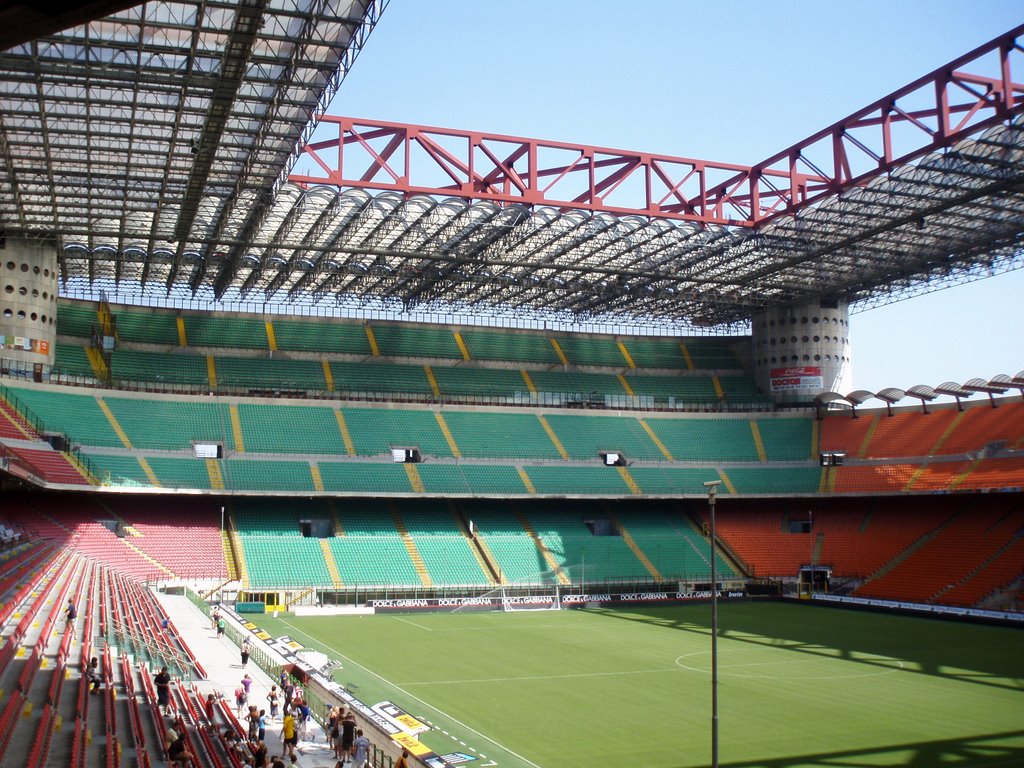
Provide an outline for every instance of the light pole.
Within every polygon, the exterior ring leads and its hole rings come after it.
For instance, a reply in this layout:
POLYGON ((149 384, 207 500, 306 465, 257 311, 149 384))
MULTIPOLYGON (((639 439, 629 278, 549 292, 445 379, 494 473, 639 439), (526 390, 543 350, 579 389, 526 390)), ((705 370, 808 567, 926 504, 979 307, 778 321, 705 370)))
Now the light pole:
POLYGON ((715 506, 717 488, 721 483, 720 479, 702 483, 707 490, 710 519, 711 551, 711 656, 712 698, 711 740, 712 768, 718 768, 718 690, 717 639, 717 591, 716 558, 717 547, 716 541, 715 506))

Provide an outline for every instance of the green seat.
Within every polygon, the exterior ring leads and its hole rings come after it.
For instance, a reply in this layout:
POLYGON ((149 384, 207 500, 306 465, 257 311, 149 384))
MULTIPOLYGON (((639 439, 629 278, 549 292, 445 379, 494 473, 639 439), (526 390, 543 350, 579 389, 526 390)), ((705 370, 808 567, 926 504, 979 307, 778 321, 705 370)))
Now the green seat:
POLYGON ((656 403, 673 405, 680 404, 696 404, 715 403, 719 399, 711 378, 707 376, 689 375, 668 376, 650 375, 639 373, 630 373, 624 377, 636 396, 646 396, 654 398, 656 403))
POLYGON ((240 536, 242 548, 250 581, 250 588, 292 587, 297 588, 324 587, 331 585, 331 578, 318 539, 295 536, 260 537, 240 536))
POLYGON ((139 308, 111 307, 114 318, 118 342, 159 344, 170 346, 180 346, 177 318, 177 314, 157 309, 147 310, 139 308))
POLYGON ((274 319, 272 324, 278 349, 310 352, 370 355, 371 350, 364 326, 356 323, 320 320, 274 319))
POLYGON ((549 414, 546 419, 572 459, 599 461, 599 451, 623 452, 629 460, 664 460, 664 455, 641 425, 637 418, 613 416, 591 416, 560 414, 549 414))
POLYGON ((321 476, 324 489, 329 492, 360 493, 409 493, 413 490, 403 464, 368 462, 320 462, 318 466, 321 476))
POLYGON ((637 368, 658 368, 663 369, 672 368, 686 370, 688 366, 680 345, 680 339, 672 337, 646 337, 637 336, 622 339, 623 344, 637 368))
POLYGON ((218 385, 228 387, 239 387, 263 391, 279 389, 325 391, 327 388, 322 365, 319 361, 266 358, 217 357, 215 361, 218 385))
POLYGON ((207 489, 212 488, 206 461, 194 458, 153 458, 148 459, 148 463, 163 487, 174 488, 184 488, 207 489))
POLYGON ((746 461, 755 462, 759 459, 748 419, 737 419, 690 417, 676 418, 646 417, 645 421, 676 461, 746 461))
POLYGON ((189 314, 184 316, 187 343, 191 347, 236 348, 249 349, 269 349, 265 321, 240 315, 236 316, 205 314, 189 314))
POLYGON ((109 421, 99 407, 96 398, 90 394, 69 393, 57 391, 11 387, 10 391, 35 419, 41 422, 45 430, 62 433, 79 445, 103 447, 124 447, 109 421))
POLYGON ((335 392, 341 395, 348 393, 360 396, 387 394, 417 394, 428 396, 434 394, 423 366, 377 363, 355 363, 331 361, 329 365, 332 372, 335 392))
MULTIPOLYGON (((710 541, 699 531, 695 529, 692 521, 677 511, 648 506, 621 511, 617 521, 630 535, 636 545, 653 565, 663 579, 703 581, 710 578, 710 541)), ((716 569, 719 576, 726 579, 735 577, 735 570, 719 555, 716 561, 716 569)))
POLYGON ((54 366, 64 374, 68 374, 76 377, 95 378, 95 372, 84 347, 58 343, 56 344, 54 366))
POLYGON ((772 404, 771 397, 760 392, 753 378, 749 376, 720 376, 720 383, 722 387, 725 401, 730 403, 749 404, 772 404))
POLYGON ((127 487, 152 487, 152 483, 135 456, 98 454, 84 451, 83 455, 102 486, 127 487))
POLYGON ((224 460, 221 465, 221 472, 225 488, 231 490, 283 491, 306 492, 315 490, 309 462, 294 461, 250 460, 224 460))
POLYGON ((585 366, 600 366, 624 368, 628 365, 627 361, 620 348, 616 339, 604 336, 593 336, 581 334, 560 335, 555 338, 570 365, 585 366))
POLYGON ((425 463, 418 466, 418 472, 424 487, 425 492, 439 494, 525 494, 526 489, 515 467, 503 465, 446 464, 425 463))
POLYGON ((174 385, 184 384, 193 385, 198 388, 209 388, 209 379, 207 361, 205 355, 162 353, 117 349, 111 353, 111 374, 115 383, 144 382, 174 385))
POLYGON ((411 325, 373 325, 372 330, 381 356, 462 359, 462 354, 455 339, 453 331, 447 329, 426 327, 411 325))
POLYGON ((538 494, 622 495, 630 495, 630 490, 624 479, 614 467, 597 466, 593 467, 567 466, 528 466, 524 468, 538 494))
MULTIPOLYGON (((606 395, 624 396, 626 391, 615 374, 591 373, 576 371, 530 371, 529 375, 539 393, 551 393, 568 397, 570 401, 578 400, 582 401, 595 400, 602 404, 606 395)), ((542 398, 542 404, 547 402, 542 398)), ((557 401, 550 404, 559 404, 557 401)))
POLYGON ((768 461, 804 461, 814 459, 812 441, 812 422, 810 418, 804 418, 770 419, 761 419, 756 422, 758 426, 765 452, 768 461))
POLYGON ((452 456, 452 452, 433 412, 426 410, 387 408, 374 409, 368 408, 343 408, 342 411, 358 455, 390 454, 392 446, 407 447, 418 447, 424 456, 452 456))
POLYGON ((520 372, 512 369, 494 369, 463 367, 446 367, 434 366, 432 371, 440 391, 444 395, 484 396, 492 398, 517 398, 521 400, 529 400, 528 388, 520 372))
POLYGON ((56 331, 58 335, 78 337, 88 339, 92 336, 93 331, 99 329, 98 304, 91 302, 72 301, 61 299, 57 303, 56 331))
POLYGON ((194 442, 213 442, 220 443, 230 450, 235 449, 228 406, 222 403, 193 400, 163 400, 116 397, 108 395, 102 398, 135 449, 190 450, 194 442))
POLYGON ((816 464, 802 467, 769 466, 755 467, 736 467, 727 469, 727 473, 738 493, 774 495, 800 493, 817 493, 822 470, 816 464))
MULTIPOLYGON (((697 468, 665 466, 666 467, 630 467, 629 472, 634 481, 641 489, 645 495, 668 495, 701 494, 706 493, 702 483, 711 480, 719 480, 718 471, 712 468, 697 468)), ((719 493, 724 493, 725 489, 720 489, 719 493)))
POLYGON ((560 362, 555 350, 546 336, 535 331, 493 330, 484 330, 466 329, 460 333, 473 359, 487 361, 502 361, 524 363, 555 364, 560 362))
POLYGON ((252 403, 241 403, 237 407, 246 452, 322 454, 344 455, 346 451, 334 410, 326 407, 314 406, 267 405, 252 403))
POLYGON ((752 346, 749 336, 733 338, 698 337, 684 339, 683 342, 691 358, 696 369, 709 369, 726 370, 742 368, 741 359, 752 360, 752 346))
POLYGON ((480 458, 495 457, 533 459, 559 459, 560 455, 535 413, 514 413, 479 411, 463 411, 445 410, 443 417, 462 456, 480 458))
POLYGON ((371 586, 407 586, 418 587, 422 584, 403 542, 392 527, 392 535, 350 536, 337 537, 329 540, 330 548, 343 584, 348 587, 371 586))

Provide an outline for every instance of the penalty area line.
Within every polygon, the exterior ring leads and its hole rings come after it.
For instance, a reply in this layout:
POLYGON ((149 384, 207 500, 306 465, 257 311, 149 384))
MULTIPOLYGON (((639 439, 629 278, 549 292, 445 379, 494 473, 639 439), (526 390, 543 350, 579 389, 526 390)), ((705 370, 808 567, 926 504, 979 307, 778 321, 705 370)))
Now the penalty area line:
POLYGON ((404 618, 399 616, 395 616, 396 620, 400 621, 428 632, 433 632, 433 629, 404 618))
MULTIPOLYGON (((338 652, 338 656, 389 686, 401 692, 410 698, 470 732, 474 734, 514 757, 522 761, 533 768, 542 768, 542 767, 498 742, 440 709, 357 662, 338 652)), ((297 628, 287 620, 282 619, 282 623, 292 628, 295 633, 302 635, 318 644, 322 644, 317 639, 297 628)))

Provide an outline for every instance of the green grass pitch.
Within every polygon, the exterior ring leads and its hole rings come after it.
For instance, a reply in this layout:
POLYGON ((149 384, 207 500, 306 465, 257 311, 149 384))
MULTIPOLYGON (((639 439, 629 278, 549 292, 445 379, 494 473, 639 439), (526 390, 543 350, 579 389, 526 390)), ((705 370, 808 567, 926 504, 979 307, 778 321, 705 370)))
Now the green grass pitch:
MULTIPOLYGON (((710 765, 711 710, 709 605, 670 607, 501 613, 413 614, 316 618, 260 618, 257 622, 275 636, 288 635, 343 662, 334 679, 350 686, 365 703, 391 700, 436 728, 422 740, 439 753, 476 750, 475 766, 496 765, 505 768, 570 768, 600 765, 675 768, 710 765)), ((1024 634, 1021 630, 781 603, 732 602, 719 604, 719 719, 720 765, 735 768, 811 766, 1024 766, 1024 634)))

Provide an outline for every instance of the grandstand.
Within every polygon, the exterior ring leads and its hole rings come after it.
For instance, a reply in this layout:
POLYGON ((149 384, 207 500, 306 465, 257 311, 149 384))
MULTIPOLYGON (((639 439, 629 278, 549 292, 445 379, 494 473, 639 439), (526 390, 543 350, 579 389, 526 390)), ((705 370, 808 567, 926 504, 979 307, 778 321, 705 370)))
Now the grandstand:
MULTIPOLYGON (((240 766, 220 732, 245 727, 222 701, 211 716, 202 701, 217 672, 166 609, 167 591, 207 615, 216 600, 231 604, 230 641, 253 637, 261 673, 292 672, 322 704, 361 706, 358 690, 331 685, 242 615, 338 614, 453 605, 500 609, 582 606, 613 610, 640 598, 679 604, 721 593, 745 600, 815 598, 928 614, 949 612, 1015 627, 1024 619, 1024 373, 875 392, 849 391, 849 310, 1019 265, 1024 221, 1024 86, 1018 73, 1021 27, 918 81, 937 103, 904 108, 905 88, 828 129, 831 162, 780 162, 822 150, 810 139, 757 166, 723 166, 729 181, 713 184, 705 162, 560 145, 591 159, 592 192, 569 197, 541 180, 574 173, 578 164, 522 166, 553 146, 540 140, 454 131, 476 149, 471 161, 442 146, 435 129, 323 115, 387 2, 364 0, 343 14, 327 5, 290 0, 275 6, 233 2, 195 14, 191 4, 109 4, 96 19, 60 17, 51 30, 5 30, 2 142, 12 189, 0 190, 0 309, 0 611, 0 765, 150 765, 168 758, 152 672, 166 665, 173 672, 173 723, 203 766, 240 766), (76 116, 52 135, 26 116, 17 72, 48 82, 61 67, 78 67, 88 83, 61 103, 76 116), (104 93, 115 73, 101 61, 108 49, 136 61, 130 91, 148 117, 126 117, 104 93), (396 157, 416 143, 450 172, 469 175, 450 187, 395 171, 396 157), (628 208, 607 206, 601 194, 641 167, 667 189, 628 208), (936 136, 895 148, 868 132, 880 125, 918 123, 925 115, 945 121, 936 136), (180 105, 168 107, 164 81, 180 74, 159 52, 192 39, 180 105), (59 608, 69 602, 79 608, 79 637, 58 633, 59 608), (964 234, 955 246, 938 247, 923 223, 964 234), (681 164, 702 178, 700 197, 668 169, 681 164), (37 182, 35 140, 48 147, 49 181, 37 182), (705 485, 720 482, 715 540, 705 485), (883 144, 850 161, 853 134, 883 144), (102 684, 93 697, 85 670, 95 655, 102 684), (70 192, 60 180, 87 173, 93 185, 70 192), (313 141, 308 117, 338 134, 313 141), (219 62, 216 78, 202 73, 205 60, 219 62), (40 62, 34 34, 49 40, 40 62)), ((440 742, 382 730, 373 765, 386 767, 408 743, 445 765, 440 742)), ((366 707, 359 724, 376 730, 388 719, 366 707)))

